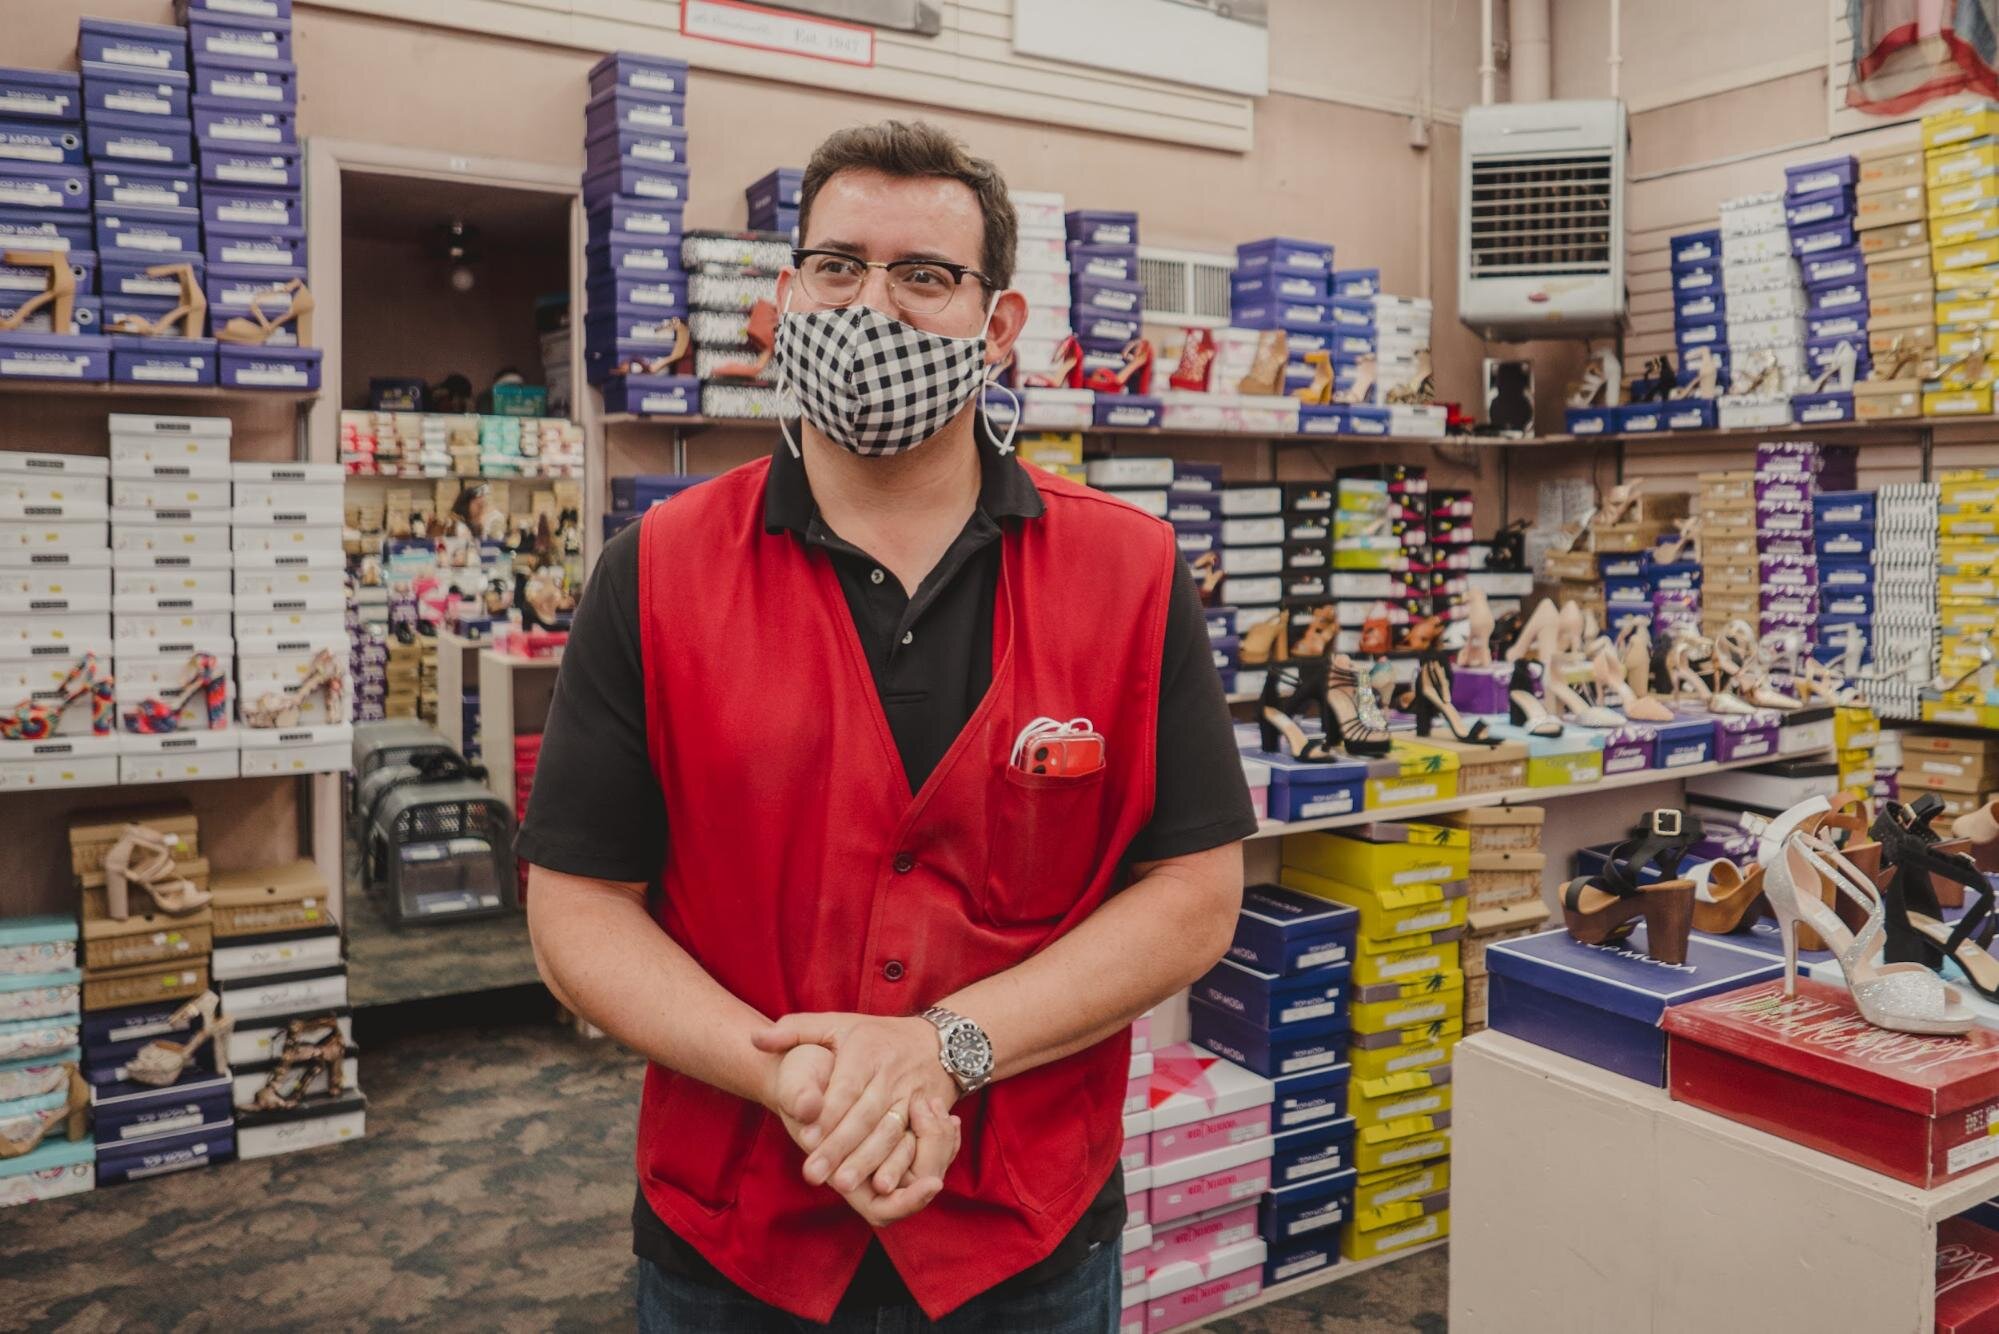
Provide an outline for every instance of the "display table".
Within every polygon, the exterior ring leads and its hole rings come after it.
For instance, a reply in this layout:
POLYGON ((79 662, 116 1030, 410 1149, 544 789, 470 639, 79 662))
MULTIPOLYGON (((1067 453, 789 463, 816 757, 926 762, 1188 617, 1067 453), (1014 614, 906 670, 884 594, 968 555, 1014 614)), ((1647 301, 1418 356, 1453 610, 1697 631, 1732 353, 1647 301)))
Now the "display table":
POLYGON ((1670 1100, 1667 1093, 1512 1038, 1488 1031, 1464 1040, 1455 1051, 1450 1266, 1450 1327, 1468 1334, 1602 1334, 1710 1334, 1724 1330, 1929 1334, 1934 1326, 1937 1223, 1999 1194, 1999 1165, 1927 1192, 1670 1100))

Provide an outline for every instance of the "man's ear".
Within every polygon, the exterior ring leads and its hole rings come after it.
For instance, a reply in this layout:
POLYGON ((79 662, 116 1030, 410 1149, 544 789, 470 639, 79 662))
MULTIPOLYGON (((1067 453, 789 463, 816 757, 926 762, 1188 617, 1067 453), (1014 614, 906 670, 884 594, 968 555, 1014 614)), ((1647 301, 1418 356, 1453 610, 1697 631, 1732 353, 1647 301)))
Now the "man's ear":
POLYGON ((1028 304, 1023 294, 1014 290, 1006 290, 997 295, 987 331, 987 347, 985 360, 988 365, 1002 364, 1011 355, 1013 346, 1024 328, 1028 315, 1028 304))

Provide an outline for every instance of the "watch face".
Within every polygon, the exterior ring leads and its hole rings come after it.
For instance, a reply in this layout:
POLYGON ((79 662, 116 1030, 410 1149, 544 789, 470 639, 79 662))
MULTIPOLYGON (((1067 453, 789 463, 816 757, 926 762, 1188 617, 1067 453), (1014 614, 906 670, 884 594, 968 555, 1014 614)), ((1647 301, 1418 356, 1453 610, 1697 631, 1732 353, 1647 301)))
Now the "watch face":
POLYGON ((945 1046, 952 1070, 961 1078, 968 1081, 981 1080, 989 1075, 993 1066, 993 1055, 990 1042, 985 1033, 974 1024, 967 1021, 953 1026, 945 1036, 945 1046))

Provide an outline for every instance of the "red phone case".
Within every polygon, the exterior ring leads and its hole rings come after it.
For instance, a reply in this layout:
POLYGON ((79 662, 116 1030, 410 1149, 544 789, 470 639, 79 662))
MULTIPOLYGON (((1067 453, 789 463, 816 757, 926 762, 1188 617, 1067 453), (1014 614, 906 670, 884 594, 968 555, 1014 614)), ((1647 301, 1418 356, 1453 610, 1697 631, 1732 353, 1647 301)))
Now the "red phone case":
POLYGON ((1072 733, 1047 737, 1030 743, 1022 755, 1021 766, 1024 772, 1056 776, 1075 776, 1090 773, 1104 766, 1104 745, 1102 737, 1092 733, 1078 734, 1072 733))

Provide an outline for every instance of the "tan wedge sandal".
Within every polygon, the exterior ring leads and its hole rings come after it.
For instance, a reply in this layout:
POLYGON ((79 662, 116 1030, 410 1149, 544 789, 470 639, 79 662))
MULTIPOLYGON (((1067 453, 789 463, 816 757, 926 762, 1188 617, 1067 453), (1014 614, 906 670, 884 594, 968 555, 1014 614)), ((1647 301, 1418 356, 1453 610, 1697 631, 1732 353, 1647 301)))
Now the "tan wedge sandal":
POLYGON ((185 1043, 162 1039, 151 1042, 118 1071, 119 1078, 156 1087, 172 1086, 205 1043, 214 1039, 218 1074, 229 1075, 230 1071, 224 1040, 235 1026, 233 1018, 218 1018, 219 997, 212 991, 207 991, 175 1012, 168 1021, 171 1028, 179 1028, 191 1022, 198 1013, 203 1025, 193 1038, 185 1043))
POLYGON ((177 873, 170 849, 178 839, 143 825, 127 825, 104 861, 108 913, 115 921, 129 918, 129 890, 133 884, 146 891, 159 911, 172 915, 188 914, 208 904, 211 896, 177 873))
POLYGON ((67 1137, 73 1141, 82 1139, 88 1131, 88 1115, 91 1102, 90 1088, 75 1065, 68 1068, 67 1093, 54 1103, 47 1103, 53 1094, 29 1101, 33 1104, 28 1111, 0 1120, 0 1160, 23 1156, 38 1147, 54 1126, 66 1124, 67 1137))

